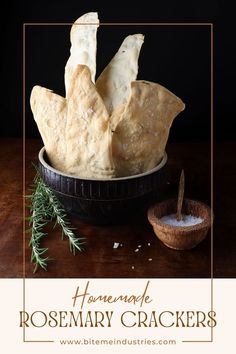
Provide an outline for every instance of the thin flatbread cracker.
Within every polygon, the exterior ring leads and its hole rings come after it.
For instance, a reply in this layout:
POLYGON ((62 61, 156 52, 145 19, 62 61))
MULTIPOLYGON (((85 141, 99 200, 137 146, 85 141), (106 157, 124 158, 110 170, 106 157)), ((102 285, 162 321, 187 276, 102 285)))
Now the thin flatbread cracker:
POLYGON ((72 77, 75 70, 78 64, 82 64, 88 66, 91 72, 91 77, 93 82, 95 82, 96 66, 97 38, 96 40, 97 30, 99 23, 98 14, 95 12, 91 12, 82 16, 76 20, 71 29, 70 37, 71 41, 71 48, 70 50, 71 54, 67 62, 65 69, 65 81, 66 97, 67 97, 72 77))
POLYGON ((66 161, 66 166, 68 173, 82 177, 89 178, 109 178, 114 177, 114 168, 112 156, 112 135, 109 124, 109 115, 103 102, 94 85, 91 80, 91 75, 88 67, 84 65, 79 64, 72 78, 70 88, 68 95, 68 113, 66 129, 67 152, 66 161))
POLYGON ((155 83, 144 81, 136 81, 131 83, 131 95, 129 100, 120 116, 120 107, 113 115, 112 121, 119 121, 113 134, 113 156, 116 172, 116 176, 126 176, 143 173, 155 167, 159 162, 163 156, 169 133, 170 128, 174 119, 185 107, 184 103, 178 97, 162 86, 155 83), (117 113, 119 117, 114 117, 117 113))
POLYGON ((127 102, 129 98, 131 89, 131 82, 135 80, 137 76, 138 72, 138 59, 142 44, 144 40, 144 36, 141 34, 134 34, 136 35, 131 35, 125 38, 121 46, 118 51, 110 62, 100 75, 96 82, 96 87, 104 102, 109 114, 110 114, 117 108, 121 105, 127 102))
POLYGON ((54 93, 50 90, 40 86, 34 86, 31 93, 30 102, 32 111, 40 133, 44 143, 46 151, 52 166, 61 171, 65 171, 65 161, 66 151, 65 130, 66 124, 67 106, 66 99, 54 93))

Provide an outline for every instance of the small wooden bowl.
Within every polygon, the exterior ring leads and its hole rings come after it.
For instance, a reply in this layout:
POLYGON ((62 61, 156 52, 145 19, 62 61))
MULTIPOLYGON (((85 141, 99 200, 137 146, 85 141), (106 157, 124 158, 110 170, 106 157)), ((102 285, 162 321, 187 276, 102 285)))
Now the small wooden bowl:
POLYGON ((201 217, 204 221, 200 223, 195 225, 181 227, 169 225, 162 222, 160 220, 163 216, 172 214, 177 212, 176 211, 177 200, 171 199, 166 201, 156 204, 149 208, 148 213, 148 219, 153 228, 156 235, 167 247, 177 250, 184 250, 193 248, 199 244, 205 238, 210 227, 211 227, 212 221, 211 209, 203 203, 198 201, 187 199, 183 200, 183 206, 182 210, 183 214, 190 215, 197 217, 201 217))

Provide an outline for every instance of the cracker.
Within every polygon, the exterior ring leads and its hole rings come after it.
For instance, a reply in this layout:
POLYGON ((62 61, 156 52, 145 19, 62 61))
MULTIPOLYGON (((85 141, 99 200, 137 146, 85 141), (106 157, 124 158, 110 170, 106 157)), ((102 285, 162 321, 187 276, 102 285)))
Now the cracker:
POLYGON ((144 40, 144 36, 141 34, 129 35, 131 36, 126 37, 118 51, 99 77, 96 82, 96 86, 99 93, 104 101, 109 114, 110 114, 117 108, 121 105, 127 102, 130 95, 131 88, 130 86, 132 81, 136 80, 138 72, 138 59, 142 44, 144 40))
POLYGON ((112 136, 109 124, 109 115, 103 102, 94 85, 91 80, 91 75, 88 67, 84 65, 78 65, 72 78, 70 88, 68 95, 68 113, 66 129, 67 152, 66 161, 66 167, 68 172, 81 177, 90 178, 109 178, 114 177, 114 169, 112 155, 112 144, 111 140, 112 136))
POLYGON ((131 96, 120 117, 120 108, 113 113, 112 121, 119 121, 113 134, 113 157, 117 176, 127 176, 142 173, 155 167, 160 161, 163 156, 169 133, 170 128, 174 119, 185 107, 184 103, 178 97, 162 86, 155 83, 144 81, 134 81, 131 85, 131 96), (117 114, 119 117, 115 117, 117 114))
POLYGON ((88 66, 91 72, 91 77, 93 82, 95 82, 96 68, 96 63, 97 41, 96 36, 99 23, 98 14, 95 12, 91 12, 82 16, 76 20, 71 29, 70 37, 71 41, 71 48, 70 50, 71 54, 67 62, 65 69, 65 78, 66 98, 68 93, 69 88, 74 71, 78 64, 83 64, 88 66))
POLYGON ((65 137, 66 118, 67 110, 67 106, 66 99, 54 93, 50 90, 40 86, 34 86, 31 93, 30 102, 32 111, 40 133, 44 143, 48 157, 53 167, 57 168, 59 170, 64 171, 65 169, 66 144, 65 137))

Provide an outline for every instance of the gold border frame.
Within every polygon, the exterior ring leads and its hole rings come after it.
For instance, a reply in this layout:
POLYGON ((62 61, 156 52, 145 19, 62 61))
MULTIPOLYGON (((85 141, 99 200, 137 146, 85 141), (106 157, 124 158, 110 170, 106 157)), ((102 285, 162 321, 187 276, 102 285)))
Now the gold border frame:
MULTIPOLYGON (((146 22, 140 23, 132 22, 134 23, 115 23, 103 22, 98 25, 103 26, 132 26, 136 25, 137 26, 208 26, 210 27, 211 49, 210 48, 211 68, 210 76, 211 84, 211 136, 210 134, 211 144, 211 213, 211 218, 212 222, 211 233, 211 286, 210 284, 211 292, 210 297, 211 311, 213 311, 213 277, 214 275, 213 264, 213 201, 213 140, 214 136, 213 131, 213 116, 214 112, 213 101, 214 92, 213 87, 214 79, 213 75, 214 61, 214 48, 213 44, 214 38, 214 28, 213 23, 209 22, 200 23, 198 22, 194 23, 190 22, 181 23, 183 22, 154 22, 150 23, 146 22)), ((59 22, 59 23, 46 22, 44 23, 28 22, 23 24, 23 167, 23 215, 23 311, 25 311, 25 272, 25 248, 26 244, 25 235, 25 194, 26 196, 25 189, 25 82, 26 84, 25 75, 26 71, 25 62, 25 52, 26 44, 25 35, 27 26, 64 26, 73 25, 73 23, 63 23, 59 22)), ((214 335, 213 327, 211 327, 211 331, 210 340, 182 340, 182 342, 187 343, 213 343, 214 338, 213 333, 214 335)), ((26 340, 25 326, 23 326, 23 343, 38 343, 40 342, 45 343, 53 343, 53 340, 26 340)), ((86 25, 91 25, 94 23, 90 23, 86 25)))

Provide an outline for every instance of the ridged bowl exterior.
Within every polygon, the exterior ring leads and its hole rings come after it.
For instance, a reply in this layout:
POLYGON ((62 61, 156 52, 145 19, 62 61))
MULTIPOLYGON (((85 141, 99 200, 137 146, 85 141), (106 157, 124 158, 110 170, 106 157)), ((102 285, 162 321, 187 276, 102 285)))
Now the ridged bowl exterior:
POLYGON ((46 153, 45 148, 42 148, 39 153, 39 171, 45 183, 50 186, 65 207, 66 211, 88 222, 99 224, 103 224, 120 223, 131 216, 143 211, 145 214, 145 210, 152 200, 153 195, 157 196, 165 179, 164 177, 167 158, 166 153, 163 158, 162 162, 154 169, 149 173, 142 174, 134 176, 110 179, 106 180, 98 179, 84 179, 66 175, 52 168, 49 164, 46 153))

